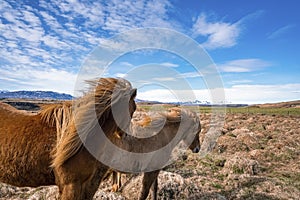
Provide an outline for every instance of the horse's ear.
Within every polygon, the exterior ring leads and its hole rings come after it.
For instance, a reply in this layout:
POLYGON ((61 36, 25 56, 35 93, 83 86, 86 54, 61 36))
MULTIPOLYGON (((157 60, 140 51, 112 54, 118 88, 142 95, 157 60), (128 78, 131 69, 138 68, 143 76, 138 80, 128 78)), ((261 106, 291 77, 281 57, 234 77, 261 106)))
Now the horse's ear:
POLYGON ((131 99, 134 99, 136 97, 137 93, 137 89, 136 88, 132 88, 134 89, 131 89, 130 93, 131 97, 131 99))

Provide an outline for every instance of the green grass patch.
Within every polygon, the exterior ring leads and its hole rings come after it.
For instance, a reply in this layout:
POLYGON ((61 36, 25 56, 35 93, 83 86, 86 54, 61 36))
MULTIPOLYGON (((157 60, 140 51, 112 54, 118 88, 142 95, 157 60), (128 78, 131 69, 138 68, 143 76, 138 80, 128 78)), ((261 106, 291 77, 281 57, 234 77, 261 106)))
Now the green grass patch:
POLYGON ((292 186, 300 190, 300 172, 274 172, 268 175, 270 176, 270 177, 278 179, 282 182, 287 185, 292 186))
MULTIPOLYGON (((219 111, 221 112, 226 111, 226 113, 233 114, 255 114, 270 115, 274 115, 295 116, 300 116, 300 108, 268 108, 248 107, 226 107, 228 108, 220 107, 200 106, 182 106, 185 108, 189 109, 198 113, 211 113, 212 111, 213 110, 218 112, 219 111)), ((161 104, 151 105, 143 104, 139 104, 139 107, 142 108, 147 111, 149 110, 156 111, 162 111, 160 110, 165 109, 176 106, 174 105, 161 104)))
POLYGON ((241 107, 239 108, 227 108, 227 113, 236 114, 240 113, 247 114, 254 114, 271 115, 276 115, 295 116, 299 116, 300 114, 300 108, 265 108, 247 107, 241 107))
POLYGON ((238 174, 243 174, 244 173, 244 169, 243 168, 239 168, 239 167, 234 165, 232 168, 233 172, 233 173, 238 174))
POLYGON ((217 189, 224 189, 224 186, 220 185, 222 184, 216 183, 212 183, 211 186, 217 189))

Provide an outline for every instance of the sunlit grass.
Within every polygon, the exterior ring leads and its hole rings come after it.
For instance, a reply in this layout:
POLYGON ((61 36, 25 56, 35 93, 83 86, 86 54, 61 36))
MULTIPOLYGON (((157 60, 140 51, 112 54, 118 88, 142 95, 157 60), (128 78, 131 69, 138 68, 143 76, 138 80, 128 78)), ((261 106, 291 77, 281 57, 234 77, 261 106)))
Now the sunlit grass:
POLYGON ((300 115, 300 108, 265 108, 247 107, 242 107, 240 108, 227 108, 227 113, 236 113, 253 114, 258 114, 275 115, 298 115, 296 116, 300 115))
MULTIPOLYGON (((225 107, 227 108, 221 107, 200 106, 184 106, 184 107, 199 113, 211 113, 212 110, 219 110, 226 111, 226 113, 231 114, 256 114, 271 115, 275 115, 300 116, 300 108, 268 108, 248 107, 225 107)), ((154 111, 158 111, 162 110, 162 108, 166 109, 175 105, 169 105, 163 104, 165 105, 139 105, 139 107, 147 111, 150 110, 154 111)))

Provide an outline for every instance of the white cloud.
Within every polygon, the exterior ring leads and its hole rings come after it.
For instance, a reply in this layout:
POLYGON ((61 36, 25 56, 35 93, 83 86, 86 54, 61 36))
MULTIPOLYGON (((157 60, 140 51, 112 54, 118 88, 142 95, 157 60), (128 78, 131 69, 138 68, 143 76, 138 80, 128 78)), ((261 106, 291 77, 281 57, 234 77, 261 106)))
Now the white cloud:
POLYGON ((131 63, 127 62, 120 62, 120 66, 121 65, 128 67, 132 67, 135 66, 131 63))
POLYGON ((192 28, 193 35, 194 37, 203 36, 207 37, 207 41, 202 44, 205 48, 211 49, 220 48, 231 47, 235 45, 236 45, 238 37, 239 37, 241 30, 241 28, 239 22, 234 23, 218 22, 209 22, 206 15, 205 14, 201 14, 197 19, 192 28))
POLYGON ((220 64, 217 64, 217 68, 222 72, 234 72, 238 73, 245 72, 250 72, 259 70, 263 69, 272 65, 271 63, 260 59, 237 59, 239 60, 234 60, 225 62, 220 64))
POLYGON ((139 91, 138 90, 137 97, 139 99, 152 101, 169 102, 174 102, 187 101, 191 100, 187 97, 191 97, 191 91, 179 90, 174 91, 163 89, 157 89, 153 90, 148 90, 143 92, 139 91))
POLYGON ((112 32, 122 32, 129 29, 133 28, 146 27, 153 27, 170 28, 174 27, 172 22, 169 19, 167 12, 169 7, 171 7, 171 3, 167 0, 151 0, 149 1, 143 0, 127 1, 117 0, 107 2, 106 12, 107 10, 106 20, 103 25, 103 29, 112 32))
POLYGON ((8 85, 14 90, 24 90, 25 88, 29 90, 49 90, 71 94, 73 94, 74 88, 75 83, 77 75, 73 73, 64 70, 50 69, 39 70, 35 69, 21 68, 10 68, 9 70, 0 68, 0 74, 2 75, 0 78, 0 89, 6 89, 8 85))
MULTIPOLYGON (((0 21, 0 57, 3 58, 0 62, 0 69, 10 71, 10 67, 24 68, 24 71, 13 71, 13 73, 7 74, 7 79, 14 80, 14 75, 19 74, 19 84, 25 84, 25 80, 30 84, 30 79, 22 78, 22 74, 26 71, 42 71, 45 69, 55 69, 69 71, 78 71, 83 60, 94 47, 102 40, 116 33, 138 27, 155 26, 171 28, 174 24, 169 19, 167 11, 173 5, 167 0, 152 0, 148 1, 144 0, 129 1, 113 0, 115 1, 98 2, 70 0, 46 1, 42 0, 38 2, 38 6, 35 7, 30 4, 24 3, 10 2, 3 0, 0 7, 1 16, 0 21)), ((127 66, 132 64, 127 63, 127 66)))
POLYGON ((59 22, 58 22, 56 18, 49 13, 45 11, 41 11, 39 12, 40 14, 43 18, 44 21, 45 19, 45 25, 47 25, 49 29, 53 30, 54 31, 58 30, 62 30, 63 28, 59 22))
MULTIPOLYGON (((300 100, 300 84, 296 83, 297 84, 272 85, 251 85, 247 84, 241 85, 236 85, 229 88, 220 89, 214 91, 216 95, 220 91, 225 91, 225 101, 231 103, 240 103, 251 104, 266 103, 287 101, 296 100, 300 100)), ((181 99, 185 99, 187 101, 192 101, 196 99, 192 99, 186 98, 186 94, 190 93, 192 91, 170 91, 163 89, 158 89, 154 90, 150 90, 143 92, 138 92, 137 98, 146 100, 166 102, 177 102, 181 99), (174 94, 179 94, 177 96, 174 94)), ((200 90, 192 90, 197 100, 213 102, 210 91, 206 89, 200 90)), ((220 92, 220 97, 222 97, 222 92, 220 92)), ((193 97, 190 94, 189 97, 193 97)))
POLYGON ((67 47, 66 43, 65 45, 64 42, 60 41, 58 37, 47 35, 46 37, 45 35, 41 41, 49 47, 54 48, 60 49, 62 47, 67 47))
POLYGON ((269 35, 267 38, 270 39, 275 39, 283 35, 289 31, 296 26, 292 24, 290 24, 279 28, 270 34, 269 35))
POLYGON ((232 84, 236 84, 234 85, 239 84, 248 84, 254 81, 246 79, 241 79, 243 80, 233 80, 228 83, 232 84))
POLYGON ((176 78, 174 77, 159 77, 151 79, 154 81, 163 82, 176 81, 176 78))
POLYGON ((115 77, 125 78, 126 76, 126 74, 124 73, 117 73, 116 72, 115 77))
POLYGON ((69 19, 72 20, 75 18, 79 18, 83 21, 83 25, 86 27, 94 26, 95 27, 100 27, 104 22, 104 9, 100 2, 87 2, 89 1, 83 2, 75 0, 65 0, 67 1, 61 0, 63 1, 56 1, 54 4, 59 8, 62 13, 72 13, 64 16, 69 19))
POLYGON ((177 76, 179 77, 184 78, 191 78, 202 77, 203 75, 199 72, 186 72, 185 73, 181 73, 177 76))
POLYGON ((162 63, 159 64, 159 65, 167 67, 178 67, 179 65, 174 63, 166 62, 162 63))
POLYGON ((300 84, 285 84, 283 85, 236 85, 230 88, 226 89, 225 88, 227 100, 230 102, 243 103, 250 103, 254 104, 259 103, 278 102, 295 100, 299 100, 300 98, 300 94, 294 91, 300 91, 300 84))

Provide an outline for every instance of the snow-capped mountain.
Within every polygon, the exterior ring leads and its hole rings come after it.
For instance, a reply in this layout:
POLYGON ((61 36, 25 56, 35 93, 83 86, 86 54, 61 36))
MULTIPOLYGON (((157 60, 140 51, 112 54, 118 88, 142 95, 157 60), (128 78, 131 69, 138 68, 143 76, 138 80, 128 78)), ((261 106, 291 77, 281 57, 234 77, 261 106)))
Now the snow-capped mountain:
POLYGON ((11 98, 30 99, 42 99, 65 100, 71 100, 73 97, 71 95, 63 93, 59 93, 51 91, 12 91, 0 90, 0 98, 11 98))

